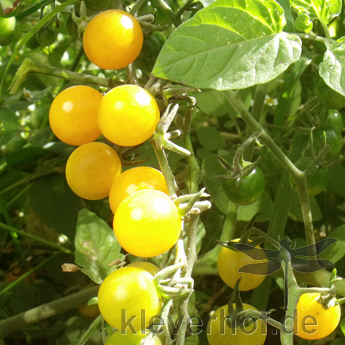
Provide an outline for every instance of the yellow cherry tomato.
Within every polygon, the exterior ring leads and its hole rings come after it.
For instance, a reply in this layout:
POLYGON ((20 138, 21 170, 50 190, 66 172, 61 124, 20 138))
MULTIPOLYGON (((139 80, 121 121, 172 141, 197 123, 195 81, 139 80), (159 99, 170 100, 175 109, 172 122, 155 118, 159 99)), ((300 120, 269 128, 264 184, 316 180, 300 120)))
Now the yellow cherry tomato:
POLYGON ((49 115, 49 120, 51 128, 55 135, 62 141, 70 145, 79 146, 94 141, 101 136, 101 132, 97 123, 97 110, 103 95, 96 90, 88 86, 79 85, 70 87, 60 92, 51 104, 49 115))
POLYGON ((125 171, 117 177, 112 186, 109 195, 109 202, 113 213, 115 214, 116 210, 121 202, 128 196, 132 193, 138 191, 138 190, 151 189, 162 191, 163 193, 168 194, 168 190, 163 174, 159 171, 153 168, 147 167, 137 167, 125 171))
POLYGON ((96 16, 88 23, 83 36, 83 45, 85 53, 91 62, 103 69, 116 70, 126 67, 136 59, 140 52, 143 44, 143 34, 139 23, 133 16, 126 12, 114 9, 102 12, 96 16))
MULTIPOLYGON (((239 286, 240 291, 247 291, 251 290, 255 288, 261 284, 266 277, 263 275, 257 275, 249 273, 237 272, 242 266, 250 264, 255 264, 265 262, 268 260, 255 260, 243 253, 239 251, 229 249, 223 246, 218 256, 217 265, 218 271, 221 278, 226 284, 232 288, 234 288, 236 282, 241 276, 241 280, 239 286)), ((231 242, 238 242, 240 239, 236 239, 231 242)), ((260 246, 255 247, 260 249, 260 246)))
POLYGON ((115 234, 120 244, 129 253, 141 257, 152 257, 163 253, 170 249, 176 242, 179 237, 181 230, 181 217, 175 204, 167 195, 159 191, 153 190, 143 190, 133 193, 124 200, 119 206, 115 214, 113 225, 115 234))
POLYGON ((105 320, 113 327, 122 332, 130 332, 131 328, 125 326, 130 323, 136 331, 145 330, 153 320, 151 318, 160 314, 162 302, 160 296, 153 280, 153 276, 143 269, 136 267, 124 267, 113 272, 105 278, 100 287, 98 294, 98 303, 100 311, 105 320))
POLYGON ((159 109, 154 97, 144 89, 135 85, 123 85, 111 89, 101 100, 98 111, 98 125, 103 135, 109 140, 117 145, 126 146, 134 146, 142 143, 151 137, 154 132, 160 116, 159 109))
POLYGON ((157 266, 149 262, 145 261, 136 261, 138 262, 134 262, 127 265, 126 267, 136 267, 141 268, 145 270, 151 274, 153 276, 155 276, 160 270, 157 266))
MULTIPOLYGON (((228 305, 224 305, 215 311, 211 316, 207 326, 207 338, 210 345, 263 345, 266 339, 267 333, 267 324, 262 320, 256 320, 248 326, 239 325, 233 329, 227 325, 226 318, 228 314, 228 305)), ((251 309, 258 310, 250 305, 243 303, 243 310, 251 309)), ((233 304, 235 310, 235 303, 234 305, 233 304)))
MULTIPOLYGON (((143 334, 140 332, 135 333, 135 334, 130 332, 124 333, 121 332, 121 331, 117 331, 110 335, 105 344, 106 345, 141 345, 141 341, 147 336, 147 334, 143 334)), ((150 345, 162 345, 162 343, 158 336, 154 336, 150 345)))
POLYGON ((66 178, 69 185, 73 192, 82 198, 90 200, 96 200, 104 198, 108 196, 112 184, 116 177, 121 173, 122 165, 119 157, 115 151, 109 146, 103 143, 97 142, 91 142, 78 147, 70 156, 66 165, 66 178))
POLYGON ((304 293, 300 298, 298 302, 295 315, 294 330, 295 334, 304 339, 312 340, 324 338, 333 332, 337 327, 340 321, 341 313, 340 305, 335 302, 335 298, 329 302, 330 307, 327 308, 319 301, 320 297, 320 293, 304 293))

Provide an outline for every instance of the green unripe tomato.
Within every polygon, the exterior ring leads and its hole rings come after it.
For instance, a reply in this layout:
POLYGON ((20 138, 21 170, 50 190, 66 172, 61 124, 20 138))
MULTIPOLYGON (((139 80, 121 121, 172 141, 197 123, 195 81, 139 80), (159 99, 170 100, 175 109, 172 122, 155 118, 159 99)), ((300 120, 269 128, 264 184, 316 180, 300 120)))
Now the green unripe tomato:
POLYGON ((37 40, 41 46, 49 46, 53 44, 55 42, 56 38, 56 33, 50 28, 45 28, 37 32, 37 40))
POLYGON ((308 15, 306 14, 300 14, 296 19, 294 24, 297 31, 303 32, 307 34, 308 33, 312 30, 313 26, 313 24, 308 15))
POLYGON ((109 5, 111 1, 112 0, 84 0, 87 8, 88 9, 94 12, 97 12, 105 10, 109 5))
POLYGON ((338 155, 342 148, 342 135, 331 126, 330 125, 326 125, 321 127, 314 132, 314 148, 316 149, 316 153, 317 153, 321 150, 323 146, 324 140, 323 132, 327 133, 326 134, 326 143, 330 145, 331 147, 326 156, 326 158, 330 159, 338 156, 338 155))
POLYGON ((324 79, 320 79, 317 83, 316 85, 315 92, 321 103, 329 109, 337 109, 337 110, 342 108, 345 107, 345 97, 340 94, 329 87, 323 80, 324 79))
MULTIPOLYGON (((231 179, 227 179, 223 181, 223 188, 225 193, 231 202, 242 206, 249 205, 257 201, 262 194, 264 190, 265 186, 265 179, 263 174, 261 170, 257 166, 248 176, 231 179)), ((244 166, 248 166, 251 162, 244 162, 244 166)))
MULTIPOLYGON (((327 167, 316 165, 312 171, 311 171, 307 177, 307 182, 308 194, 311 196, 315 196, 321 193, 327 187, 329 180, 329 173, 327 167)), ((299 170, 304 171, 312 163, 313 159, 312 157, 303 157, 296 162, 295 165, 299 170)), ((296 186, 291 176, 290 175, 289 181, 292 188, 297 192, 296 186)))
POLYGON ((34 49, 38 47, 39 45, 40 47, 40 45, 37 39, 37 35, 35 33, 28 41, 25 45, 27 45, 25 46, 31 49, 34 49))
POLYGON ((337 110, 331 109, 328 112, 327 120, 327 124, 328 124, 336 131, 340 133, 341 133, 344 127, 344 121, 342 116, 337 110))
POLYGON ((13 35, 15 30, 16 25, 16 21, 15 17, 11 17, 7 18, 0 17, 0 46, 5 46, 11 43, 13 39, 13 35))

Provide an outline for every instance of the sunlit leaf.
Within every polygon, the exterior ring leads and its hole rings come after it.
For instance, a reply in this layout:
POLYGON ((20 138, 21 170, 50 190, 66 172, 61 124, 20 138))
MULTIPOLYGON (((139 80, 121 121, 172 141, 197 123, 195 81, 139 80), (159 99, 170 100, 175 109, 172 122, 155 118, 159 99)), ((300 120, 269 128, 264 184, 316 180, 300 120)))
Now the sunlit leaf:
POLYGON ((296 35, 282 32, 285 23, 284 12, 278 3, 272 0, 261 1, 253 0, 217 0, 206 8, 198 12, 194 17, 177 28, 170 36, 157 59, 153 72, 155 76, 199 88, 210 88, 219 90, 236 89, 241 89, 270 81, 286 70, 290 64, 299 59, 301 51, 301 41, 296 35))
POLYGON ((344 74, 345 66, 345 37, 343 37, 334 43, 329 45, 327 50, 324 55, 323 62, 318 66, 320 67, 319 72, 321 76, 324 80, 326 84, 334 90, 341 94, 345 97, 345 72, 344 74))

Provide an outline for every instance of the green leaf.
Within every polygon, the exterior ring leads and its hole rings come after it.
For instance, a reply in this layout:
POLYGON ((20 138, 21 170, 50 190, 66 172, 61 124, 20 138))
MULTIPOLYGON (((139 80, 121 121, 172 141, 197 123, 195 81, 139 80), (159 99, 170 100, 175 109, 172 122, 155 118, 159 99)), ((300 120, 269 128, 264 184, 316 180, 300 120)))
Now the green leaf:
POLYGON ((3 127, 3 132, 1 136, 0 142, 0 146, 4 145, 11 140, 13 136, 16 132, 20 125, 19 118, 12 112, 13 111, 0 109, 0 121, 3 127))
POLYGON ((209 88, 218 90, 241 89, 270 81, 286 70, 290 64, 298 60, 301 53, 301 40, 295 35, 282 32, 285 23, 284 12, 278 3, 272 0, 261 1, 255 0, 217 0, 180 26, 172 33, 161 51, 152 73, 156 76, 199 88, 209 88))
MULTIPOLYGON (((302 214, 300 201, 298 196, 296 192, 290 207, 289 216, 294 220, 299 222, 303 222, 303 218, 302 214)), ((310 197, 310 205, 312 216, 313 221, 318 221, 322 219, 322 213, 318 204, 315 198, 316 197, 310 197)))
POLYGON ((291 5, 295 11, 299 14, 307 14, 310 18, 312 22, 316 18, 324 24, 329 24, 332 19, 340 14, 342 6, 342 0, 292 0, 291 5))
POLYGON ((323 57, 323 62, 319 66, 319 71, 320 75, 328 86, 342 95, 345 96, 345 75, 344 71, 345 69, 345 37, 342 37, 333 44, 329 44, 328 48, 323 57))
POLYGON ((329 191, 344 198, 345 198, 345 178, 344 180, 345 172, 345 167, 341 164, 337 164, 329 167, 328 166, 330 179, 327 187, 328 191, 329 191))
POLYGON ((83 267, 82 272, 86 274, 92 280, 99 285, 109 274, 115 270, 116 266, 109 265, 117 259, 122 259, 124 255, 120 253, 121 247, 116 238, 113 230, 108 226, 106 222, 90 211, 86 209, 84 209, 79 212, 75 242, 76 249, 75 254, 75 260, 76 264, 83 267))
POLYGON ((331 238, 338 240, 334 244, 327 248, 324 252, 320 254, 319 258, 322 259, 326 259, 330 260, 334 263, 335 263, 341 259, 345 254, 344 250, 345 244, 345 225, 343 225, 338 227, 332 231, 331 230, 330 234, 326 237, 331 238))
POLYGON ((343 317, 340 322, 340 328, 343 334, 345 335, 345 317, 343 317))
POLYGON ((14 169, 22 169, 29 166, 33 165, 37 160, 50 153, 49 152, 49 151, 44 149, 40 147, 27 147, 19 150, 15 152, 8 156, 7 161, 8 164, 14 169))
POLYGON ((82 200, 72 192, 67 183, 64 175, 60 174, 51 174, 49 175, 35 179, 30 188, 30 198, 31 204, 34 210, 39 216, 49 227, 54 228, 57 232, 65 234, 73 243, 74 239, 78 213, 82 208, 82 200))
POLYGON ((219 149, 224 148, 226 144, 224 137, 220 134, 216 128, 212 127, 200 127, 197 131, 197 137, 200 144, 204 147, 212 151, 219 149))

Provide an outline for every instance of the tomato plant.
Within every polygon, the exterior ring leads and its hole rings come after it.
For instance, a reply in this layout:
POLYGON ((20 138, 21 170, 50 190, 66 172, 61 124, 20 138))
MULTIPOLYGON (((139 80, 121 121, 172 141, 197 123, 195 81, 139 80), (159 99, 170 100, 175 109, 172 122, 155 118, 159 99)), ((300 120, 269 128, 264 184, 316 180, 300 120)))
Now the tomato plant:
POLYGON ((341 310, 339 304, 336 303, 334 298, 329 301, 328 306, 323 305, 320 299, 320 293, 304 293, 300 298, 297 305, 295 318, 294 331, 298 336, 304 339, 314 340, 315 339, 321 339, 327 336, 333 332, 339 324, 341 316, 341 310))
POLYGON ((134 192, 141 190, 148 189, 152 189, 160 191, 168 195, 167 186, 163 174, 159 171, 150 167, 138 167, 127 170, 121 174, 114 182, 110 190, 109 197, 109 203, 112 210, 114 214, 122 201, 128 196, 134 192))
MULTIPOLYGON (((240 268, 246 265, 256 263, 265 262, 265 260, 258 261, 253 259, 249 256, 239 251, 226 248, 227 247, 222 247, 217 260, 217 267, 219 275, 226 284, 232 288, 234 288, 236 281, 241 277, 241 281, 239 287, 240 291, 248 291, 254 289, 260 285, 265 279, 265 275, 259 275, 241 272, 238 272, 240 268)), ((238 242, 240 239, 236 239, 231 242, 238 242)), ((256 248, 260 248, 260 246, 256 246, 256 248)))
MULTIPOLYGON (((263 174, 260 169, 261 168, 255 167, 247 176, 229 179, 225 179, 223 182, 223 188, 226 195, 229 199, 232 202, 239 205, 249 205, 253 203, 259 199, 264 190, 265 184, 265 179, 263 174)), ((245 166, 247 166, 251 163, 245 162, 245 166)))
POLYGON ((159 120, 159 109, 155 100, 147 91, 140 87, 135 85, 124 85, 113 88, 103 97, 99 106, 98 115, 98 124, 102 133, 107 139, 116 144, 123 146, 134 146, 142 143, 152 136, 159 120))
MULTIPOLYGON (((263 345, 266 339, 267 333, 266 323, 262 320, 257 320, 247 326, 234 325, 234 329, 227 325, 226 319, 228 315, 228 305, 224 305, 216 310, 211 316, 207 326, 207 338, 210 345, 235 345, 239 344, 250 345, 263 345)), ((253 309, 256 310, 253 306, 243 303, 243 310, 253 309)))
POLYGON ((127 66, 135 60, 139 54, 141 50, 143 42, 143 34, 140 26, 137 20, 128 13, 120 10, 109 10, 100 13, 89 22, 83 36, 83 45, 85 53, 92 63, 104 69, 115 70, 123 68, 127 66))
POLYGON ((15 17, 11 17, 7 18, 0 17, 0 46, 5 46, 11 43, 13 39, 13 34, 15 30, 16 26, 16 21, 15 17))
POLYGON ((101 199, 106 197, 109 195, 110 187, 117 176, 121 173, 122 165, 119 157, 115 151, 109 146, 103 143, 97 142, 91 142, 78 147, 70 156, 66 165, 66 178, 69 185, 73 192, 79 196, 86 199, 93 200, 101 199), (97 185, 97 189, 93 187, 97 185))
POLYGON ((151 317, 159 315, 161 308, 161 300, 156 287, 153 281, 153 276, 143 269, 135 267, 125 267, 115 271, 108 276, 106 278, 101 285, 98 294, 98 304, 102 315, 109 324, 120 331, 125 331, 125 326, 124 321, 134 317, 132 322, 133 328, 137 331, 143 330, 152 322, 151 317), (142 319, 142 310, 145 310, 145 319, 142 319))
POLYGON ((130 195, 120 204, 114 216, 113 227, 117 238, 122 247, 128 252, 136 256, 143 257, 152 257, 163 253, 170 249, 176 242, 181 232, 181 217, 173 201, 165 194, 159 191, 153 190, 141 190, 130 195))
POLYGON ((104 11, 110 4, 111 0, 85 0, 86 7, 90 10, 95 12, 104 11))
MULTIPOLYGON (((329 175, 327 167, 316 165, 309 175, 307 177, 307 182, 308 192, 310 196, 315 196, 319 194, 324 191, 328 184, 329 180, 329 175)), ((313 159, 312 157, 303 157, 296 162, 295 165, 297 168, 303 171, 312 163, 313 159)), ((296 190, 296 187, 291 176, 290 177, 290 184, 293 189, 296 190)))
POLYGON ((95 140, 102 135, 97 123, 97 113, 98 107, 103 95, 96 90, 88 86, 80 85, 76 85, 68 88, 59 93, 55 98, 51 105, 49 113, 49 122, 52 130, 57 137, 62 141, 68 144, 78 146, 95 140))

